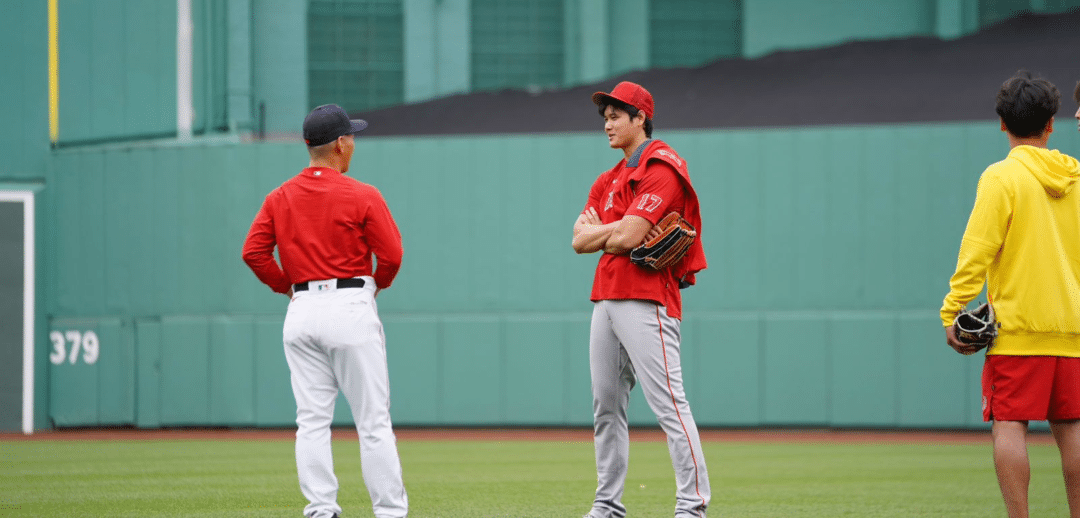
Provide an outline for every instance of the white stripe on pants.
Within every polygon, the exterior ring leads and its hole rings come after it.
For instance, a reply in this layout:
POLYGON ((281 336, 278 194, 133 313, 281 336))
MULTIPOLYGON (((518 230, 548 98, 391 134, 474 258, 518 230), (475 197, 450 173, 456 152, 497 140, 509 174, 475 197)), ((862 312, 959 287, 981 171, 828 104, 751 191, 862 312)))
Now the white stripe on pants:
POLYGON ((668 316, 665 309, 654 302, 638 300, 603 300, 595 303, 590 332, 590 365, 594 403, 594 441, 598 478, 598 486, 591 515, 595 518, 625 517, 626 510, 621 501, 628 467, 629 447, 627 412, 630 392, 636 381, 640 381, 646 399, 666 435, 677 484, 675 517, 704 517, 710 498, 709 480, 697 428, 683 389, 680 355, 680 321, 668 316))
POLYGON ((365 276, 366 287, 333 289, 324 292, 298 291, 289 305, 283 331, 285 356, 290 369, 292 386, 297 408, 296 462, 301 491, 310 503, 304 509, 305 516, 328 517, 342 511, 337 501, 338 482, 333 469, 330 426, 339 389, 348 401, 359 436, 362 474, 377 518, 401 518, 407 515, 407 498, 389 412, 389 385, 383 332, 374 298, 374 280, 365 276))

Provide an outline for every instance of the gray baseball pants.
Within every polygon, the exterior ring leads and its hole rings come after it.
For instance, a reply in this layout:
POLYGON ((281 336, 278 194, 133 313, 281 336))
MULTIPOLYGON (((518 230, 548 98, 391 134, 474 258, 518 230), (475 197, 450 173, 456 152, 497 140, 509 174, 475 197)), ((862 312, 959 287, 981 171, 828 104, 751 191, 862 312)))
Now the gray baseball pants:
POLYGON ((684 392, 680 358, 680 321, 667 315, 665 308, 654 302, 641 300, 604 300, 595 303, 590 329, 590 360, 594 413, 594 441, 598 483, 590 518, 623 518, 627 512, 621 501, 628 469, 629 445, 627 410, 631 388, 639 381, 647 401, 667 437, 668 448, 676 476, 676 518, 705 517, 710 497, 709 480, 697 428, 684 392))

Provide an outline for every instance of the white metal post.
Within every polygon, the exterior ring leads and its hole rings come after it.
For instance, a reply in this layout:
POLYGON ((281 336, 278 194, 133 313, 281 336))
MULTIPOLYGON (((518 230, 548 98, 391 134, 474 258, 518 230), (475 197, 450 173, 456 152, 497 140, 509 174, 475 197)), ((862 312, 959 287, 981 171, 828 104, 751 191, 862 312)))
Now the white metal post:
POLYGON ((181 140, 188 140, 192 138, 193 114, 192 74, 193 66, 193 29, 191 0, 177 0, 177 138, 181 140))

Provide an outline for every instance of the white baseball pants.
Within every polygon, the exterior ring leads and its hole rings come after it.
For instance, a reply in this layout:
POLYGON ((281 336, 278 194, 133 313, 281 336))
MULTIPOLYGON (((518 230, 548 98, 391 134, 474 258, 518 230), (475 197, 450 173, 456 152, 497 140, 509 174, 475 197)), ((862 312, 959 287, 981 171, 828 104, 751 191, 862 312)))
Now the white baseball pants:
POLYGON ((330 429, 338 390, 343 393, 350 407, 359 436, 362 474, 377 518, 401 518, 407 515, 407 499, 389 411, 389 386, 383 329, 374 299, 375 283, 371 277, 364 277, 366 283, 363 288, 337 288, 333 281, 319 281, 323 288, 296 292, 288 308, 283 330, 284 351, 291 375, 291 382, 297 406, 296 462, 301 491, 310 503, 303 509, 306 517, 327 518, 342 511, 337 502, 338 482, 333 469, 330 429))

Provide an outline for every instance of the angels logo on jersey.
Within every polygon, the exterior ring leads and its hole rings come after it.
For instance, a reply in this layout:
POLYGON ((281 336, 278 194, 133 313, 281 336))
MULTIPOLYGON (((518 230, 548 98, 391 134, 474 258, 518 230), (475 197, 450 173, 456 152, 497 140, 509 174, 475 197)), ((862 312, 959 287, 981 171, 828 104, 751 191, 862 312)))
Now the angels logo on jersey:
POLYGON ((609 209, 613 207, 613 199, 615 192, 611 191, 604 206, 603 211, 607 211, 609 209))

